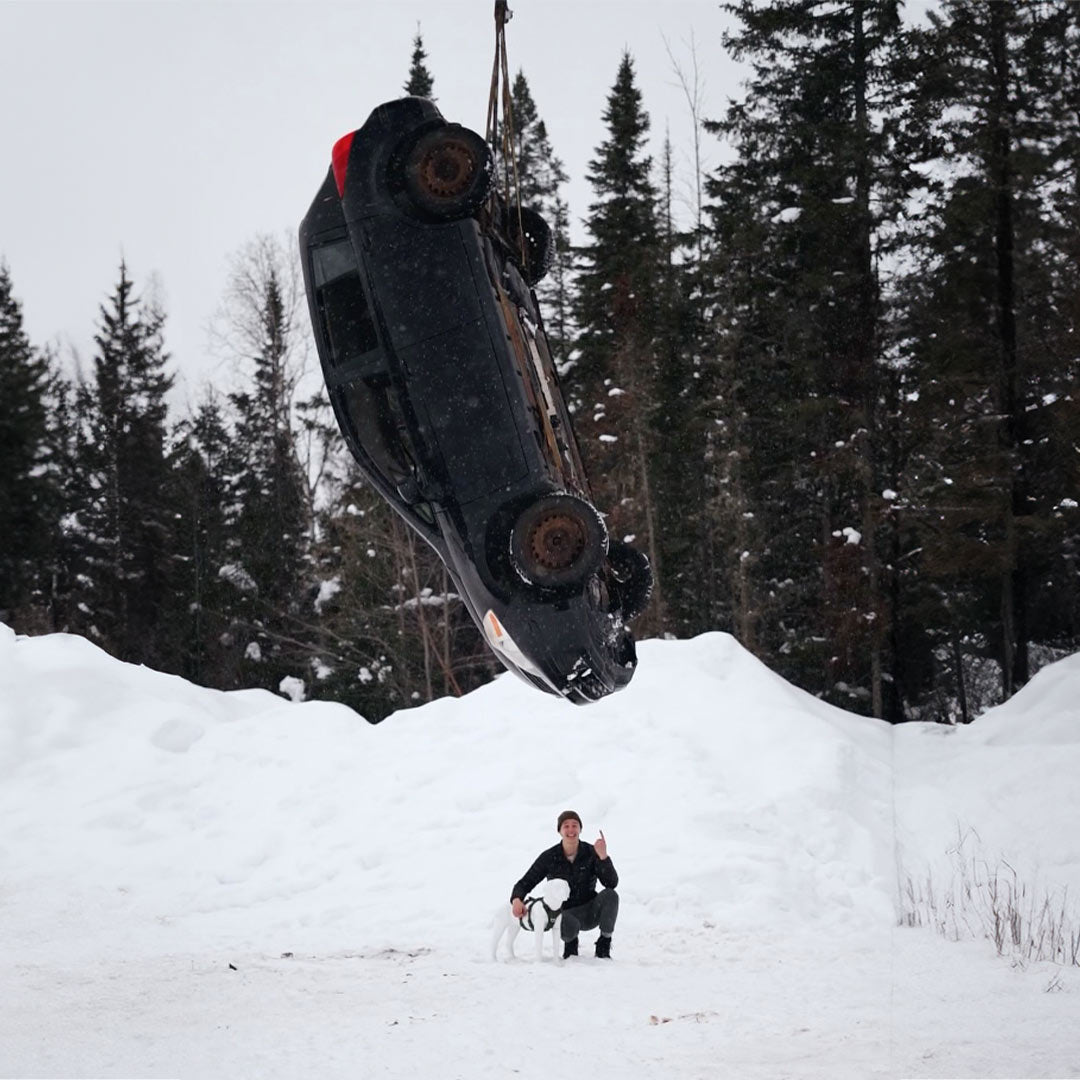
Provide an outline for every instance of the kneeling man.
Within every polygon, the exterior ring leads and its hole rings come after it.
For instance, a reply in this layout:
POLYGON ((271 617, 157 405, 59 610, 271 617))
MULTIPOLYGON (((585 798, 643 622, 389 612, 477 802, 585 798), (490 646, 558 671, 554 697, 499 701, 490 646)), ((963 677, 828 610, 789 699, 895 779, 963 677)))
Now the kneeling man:
POLYGON ((557 827, 562 842, 541 853, 511 891, 513 917, 520 919, 525 911, 524 898, 543 879, 559 878, 567 881, 570 887, 569 897, 562 909, 561 936, 564 943, 564 958, 578 955, 578 936, 580 931, 599 927, 600 934, 595 946, 595 957, 610 958, 611 938, 617 917, 619 901, 617 891, 618 875, 608 854, 602 830, 594 845, 580 839, 582 824, 579 815, 572 809, 559 814, 557 827), (597 880, 605 887, 600 893, 596 892, 597 880))

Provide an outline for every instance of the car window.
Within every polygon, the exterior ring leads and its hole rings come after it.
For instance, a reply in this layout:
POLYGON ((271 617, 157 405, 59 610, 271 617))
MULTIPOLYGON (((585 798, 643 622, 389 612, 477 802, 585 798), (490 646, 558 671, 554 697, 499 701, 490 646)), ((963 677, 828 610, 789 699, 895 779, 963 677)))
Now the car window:
POLYGON ((328 349, 331 370, 326 373, 327 381, 356 443, 363 449, 368 460, 390 487, 405 491, 416 474, 410 440, 366 298, 355 253, 348 235, 311 247, 313 277, 318 308, 328 349))
POLYGON ((361 282, 358 264, 348 236, 317 246, 312 251, 314 278, 319 311, 330 348, 330 359, 335 368, 357 361, 366 353, 378 348, 376 330, 361 282))
POLYGON ((408 447, 406 430, 388 376, 358 379, 343 386, 346 411, 356 439, 382 474, 396 488, 414 476, 413 459, 408 447))

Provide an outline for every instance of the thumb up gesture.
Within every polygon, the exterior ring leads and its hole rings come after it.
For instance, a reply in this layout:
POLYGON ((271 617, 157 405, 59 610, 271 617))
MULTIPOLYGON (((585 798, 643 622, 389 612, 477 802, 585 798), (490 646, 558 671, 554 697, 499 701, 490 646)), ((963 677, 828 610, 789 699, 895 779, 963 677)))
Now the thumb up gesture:
POLYGON ((605 860, 608 856, 606 841, 602 830, 600 830, 599 837, 594 843, 594 849, 599 860, 605 860))

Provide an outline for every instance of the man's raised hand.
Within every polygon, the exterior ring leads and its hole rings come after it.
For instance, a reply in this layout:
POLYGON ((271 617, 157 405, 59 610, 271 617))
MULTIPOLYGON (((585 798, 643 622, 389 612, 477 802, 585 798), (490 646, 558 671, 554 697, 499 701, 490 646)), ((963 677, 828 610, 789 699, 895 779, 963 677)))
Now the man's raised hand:
POLYGON ((598 859, 603 860, 607 858, 607 851, 606 842, 602 829, 599 832, 599 837, 593 845, 598 859))

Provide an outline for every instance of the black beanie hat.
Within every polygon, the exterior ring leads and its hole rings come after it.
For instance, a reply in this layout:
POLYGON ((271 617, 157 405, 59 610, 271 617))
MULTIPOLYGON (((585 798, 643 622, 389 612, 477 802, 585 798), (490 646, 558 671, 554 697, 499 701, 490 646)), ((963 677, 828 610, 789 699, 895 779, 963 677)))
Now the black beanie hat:
POLYGON ((580 829, 583 826, 580 818, 576 811, 570 810, 565 810, 558 816, 557 831, 561 831, 561 827, 564 822, 569 819, 573 819, 577 821, 580 829))

